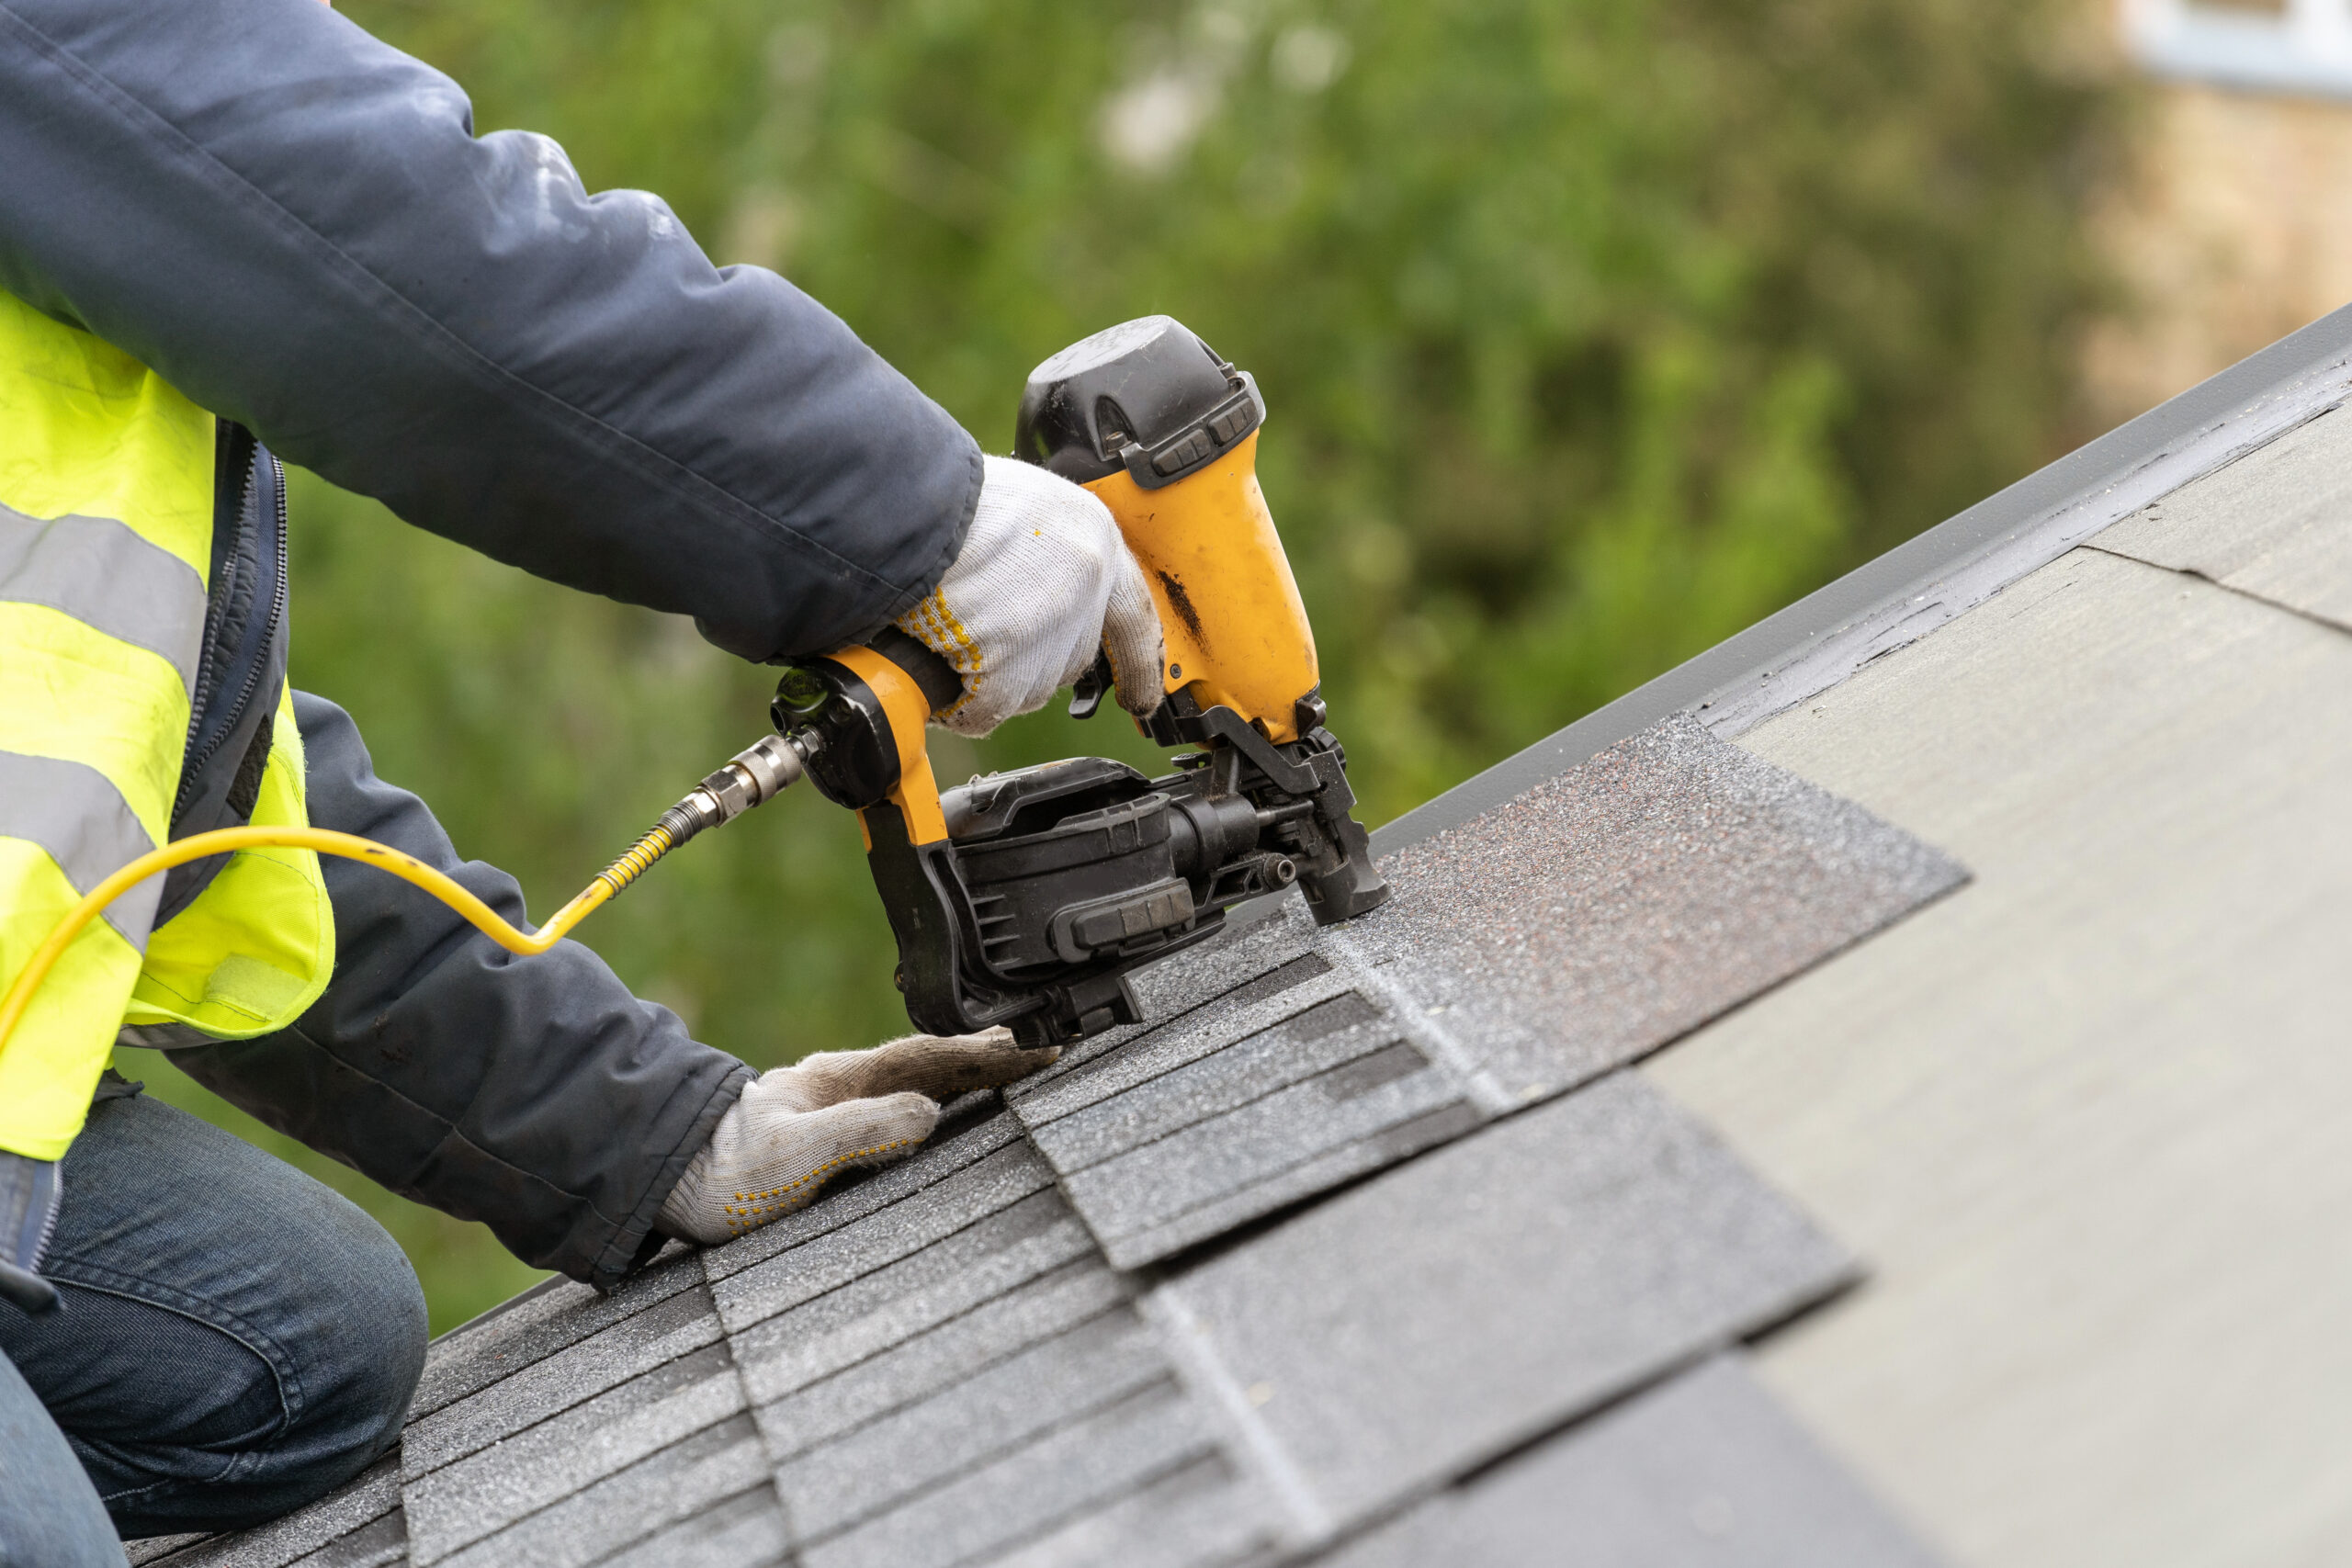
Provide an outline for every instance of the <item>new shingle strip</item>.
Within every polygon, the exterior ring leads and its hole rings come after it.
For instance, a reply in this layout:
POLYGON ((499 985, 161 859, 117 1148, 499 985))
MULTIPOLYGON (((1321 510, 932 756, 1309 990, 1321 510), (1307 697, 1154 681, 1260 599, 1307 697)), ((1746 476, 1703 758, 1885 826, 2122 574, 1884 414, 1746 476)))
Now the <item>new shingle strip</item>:
POLYGON ((1170 1256, 1470 1133, 1487 1119, 1467 1102, 1454 1101, 1287 1166, 1224 1198, 1185 1210, 1106 1242, 1106 1254, 1124 1266, 1134 1267, 1170 1256))
MULTIPOLYGON (((1141 1078, 1055 1120, 1040 1122, 1032 1135, 1036 1145, 1062 1174, 1083 1170, 1220 1114, 1241 1109, 1271 1093, 1384 1048, 1397 1039, 1397 1032, 1383 1012, 1351 988, 1326 998, 1294 1003, 1301 1010, 1159 1075, 1148 1095, 1132 1091, 1148 1078, 1141 1078)), ((1144 1056, 1148 1048, 1139 1042, 1134 1055, 1144 1056)))
POLYGON ((1850 1259, 1703 1132, 1634 1077, 1621 1075, 1479 1132, 1336 1197, 1193 1268, 1154 1292, 1165 1319, 1197 1326, 1195 1364, 1225 1381, 1218 1410, 1256 1424, 1235 1441, 1238 1451, 1268 1453, 1297 1478, 1293 1514, 1343 1527, 1605 1403, 1683 1360, 1782 1319, 1851 1279, 1850 1259))
POLYGON ((1439 1495, 1320 1561, 1329 1568, 1419 1568, 1436 1563, 1476 1563, 1481 1568, 1933 1568, 1935 1560, 1812 1442, 1748 1377, 1736 1356, 1717 1357, 1439 1495))
POLYGON ((1077 1173, 1064 1181, 1072 1203, 1086 1216, 1115 1266, 1135 1267, 1152 1260, 1181 1241, 1213 1235, 1194 1217, 1213 1211, 1224 1226, 1258 1216, 1304 1194, 1289 1178, 1306 1170, 1332 1171, 1354 1151, 1402 1156, 1382 1134, 1454 1110, 1442 1124, 1461 1129, 1476 1124, 1457 1081, 1419 1056, 1405 1042, 1390 1042, 1363 1057, 1141 1146, 1125 1156, 1077 1173), (1398 1076, 1367 1084, 1350 1075, 1365 1066, 1398 1076))
POLYGON ((1693 719, 1677 716, 1471 823, 1383 862, 1397 893, 1389 905, 1345 926, 1316 931, 1297 909, 1153 969, 1153 994, 1192 1003, 1186 1011, 1011 1095, 1009 1101, 1115 1266, 1146 1265, 1498 1115, 1566 1091, 1654 1050, 1959 885, 1966 875, 1954 863, 1865 811, 1714 739, 1693 719), (1204 977, 1253 976, 1220 997, 1204 977))
POLYGON ((1522 1103, 1559 1092, 1654 1050, 1964 883, 1957 863, 1857 806, 1712 737, 1694 718, 1674 716, 1478 818, 1383 861, 1396 893, 1387 907, 1346 927, 1340 940, 1421 1008, 1461 1053, 1497 1080, 1506 1103, 1522 1103))
POLYGON ((1271 952, 1247 953, 1240 944, 1213 943, 1141 972, 1136 987, 1150 1024, 1083 1042, 1053 1066, 1007 1089, 1007 1102, 1033 1135, 1039 1128, 1115 1097, 1220 1050, 1238 1037, 1277 1026, 1288 1018, 1353 989, 1351 976, 1335 972, 1331 958, 1309 949, 1315 933, 1304 916, 1263 928, 1248 945, 1271 952), (1193 992, 1221 982, 1227 988, 1205 996, 1158 995, 1177 989, 1171 980, 1182 980, 1193 992), (1236 985, 1232 978, 1263 965, 1262 972, 1236 985))

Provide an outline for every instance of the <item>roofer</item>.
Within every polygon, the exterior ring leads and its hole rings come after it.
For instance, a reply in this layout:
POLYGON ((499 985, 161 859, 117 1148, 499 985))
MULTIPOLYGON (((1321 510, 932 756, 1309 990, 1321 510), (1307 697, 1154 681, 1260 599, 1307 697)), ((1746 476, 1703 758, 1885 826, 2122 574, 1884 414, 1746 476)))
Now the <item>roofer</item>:
MULTIPOLYGON (((570 586, 693 616, 708 640, 750 660, 827 649, 931 602, 922 626, 961 626, 967 734, 1038 705, 1109 643, 1125 669, 1156 675, 1159 629, 1136 564, 1094 498, 1042 470, 992 458, 831 315, 768 271, 714 267, 658 198, 628 191, 588 197, 555 143, 513 131, 476 140, 458 88, 310 0, 0 0, 0 985, 96 882, 164 840, 243 821, 341 828, 411 852, 520 922, 514 882, 457 853, 421 800, 377 778, 351 718, 287 682, 283 454, 424 527, 570 586)), ((188 866, 141 885, 77 938, 0 1057, 0 1264, 47 1278, 65 1310, 36 1317, 0 1308, 0 1561, 47 1567, 122 1560, 122 1537, 244 1526, 297 1506, 359 1472, 394 1439, 422 1364, 425 1310, 413 1272, 385 1233, 326 1188, 102 1071, 114 1043, 162 1048, 228 1100, 409 1197, 489 1225, 522 1258, 605 1287, 673 1236, 713 1242, 797 1206, 832 1169, 901 1155, 932 1129, 938 1098, 1040 1065, 1000 1038, 915 1039, 755 1076, 628 990, 583 947, 514 960, 434 900, 371 868, 274 848, 188 866)))

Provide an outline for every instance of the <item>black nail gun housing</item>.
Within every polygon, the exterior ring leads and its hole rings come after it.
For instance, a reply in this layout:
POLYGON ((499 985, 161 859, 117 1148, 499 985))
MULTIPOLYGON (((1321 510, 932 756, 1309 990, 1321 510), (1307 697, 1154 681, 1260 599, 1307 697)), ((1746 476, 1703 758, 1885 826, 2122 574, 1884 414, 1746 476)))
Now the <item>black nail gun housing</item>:
MULTIPOLYGON (((1177 773, 1151 779, 1122 761, 1081 757, 978 778, 938 795, 947 839, 912 843, 903 812, 888 798, 901 780, 890 716, 869 686, 844 666, 820 659, 795 668, 783 681, 775 716, 780 728, 805 738, 808 777, 826 796, 860 811, 869 841, 869 863, 899 944, 899 982, 916 1026, 933 1033, 964 1033, 1004 1023, 1027 1043, 1066 1043, 1141 1017, 1124 976, 1136 966, 1214 935, 1235 904, 1288 888, 1306 872, 1345 886, 1351 897, 1317 907, 1318 918, 1338 919, 1377 902, 1386 889, 1373 874, 1337 748, 1326 730, 1272 752, 1286 776, 1277 780, 1230 742, 1179 758, 1177 773)), ((892 638, 887 653, 894 662, 919 663, 928 653, 892 638)))

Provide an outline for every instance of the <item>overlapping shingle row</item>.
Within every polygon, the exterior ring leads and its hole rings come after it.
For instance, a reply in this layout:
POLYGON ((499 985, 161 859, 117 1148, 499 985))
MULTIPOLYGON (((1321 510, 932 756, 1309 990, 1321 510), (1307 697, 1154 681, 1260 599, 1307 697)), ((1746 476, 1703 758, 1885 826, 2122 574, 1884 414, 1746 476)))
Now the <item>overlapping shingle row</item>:
POLYGON ((673 1251, 610 1299, 565 1283, 438 1342, 398 1458, 293 1522, 168 1554, 169 1568, 391 1563, 588 1568, 606 1562, 918 1568, 922 1565, 1429 1561, 1445 1541, 1509 1542, 1581 1529, 1625 1562, 1695 1530, 1741 1561, 1911 1562, 1897 1532, 1742 1379, 1736 1347, 1851 1280, 1855 1262, 1686 1116, 1619 1066, 1957 885, 1958 868, 1894 829, 1675 721, 1386 865, 1399 890, 1391 908, 1332 932, 1285 912, 1143 977, 1151 1025, 1096 1041, 1008 1097, 969 1097, 919 1155, 725 1248, 673 1251))

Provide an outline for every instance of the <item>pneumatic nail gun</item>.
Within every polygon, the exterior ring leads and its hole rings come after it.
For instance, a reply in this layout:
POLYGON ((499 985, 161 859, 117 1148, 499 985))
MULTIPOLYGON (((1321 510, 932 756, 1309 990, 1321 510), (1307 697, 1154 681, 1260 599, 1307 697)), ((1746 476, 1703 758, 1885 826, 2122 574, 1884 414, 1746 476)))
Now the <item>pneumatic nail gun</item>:
MULTIPOLYGON (((899 948, 898 981, 917 1028, 946 1035, 1007 1024, 1024 1045, 1060 1044, 1141 1018, 1126 976, 1135 967, 1216 934, 1235 905, 1297 886, 1319 924, 1351 918, 1381 904, 1390 890, 1373 867, 1337 740, 1326 727, 1316 650, 1299 592, 1255 475, 1255 449, 1266 408, 1254 383, 1171 318, 1148 317, 1101 332, 1052 356, 1031 375, 1020 408, 1015 455, 1084 485, 1105 502, 1148 579, 1165 637, 1164 702, 1139 728, 1162 747, 1187 748, 1158 779, 1114 760, 1080 757, 982 777, 941 792, 925 750, 924 723, 961 694, 956 671, 902 631, 795 663, 781 679, 771 716, 823 795, 858 812, 875 879, 899 948)), ((1113 684, 1105 658, 1078 685, 1072 715, 1091 716, 1113 684)))

